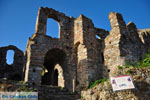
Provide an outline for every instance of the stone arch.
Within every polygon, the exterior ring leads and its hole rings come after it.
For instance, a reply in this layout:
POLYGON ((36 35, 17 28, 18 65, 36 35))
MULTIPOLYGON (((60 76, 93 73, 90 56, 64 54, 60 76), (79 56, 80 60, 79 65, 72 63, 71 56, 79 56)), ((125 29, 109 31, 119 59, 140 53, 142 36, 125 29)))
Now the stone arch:
POLYGON ((55 73, 56 75, 55 71, 59 71, 56 73, 58 73, 57 78, 58 82, 57 86, 65 87, 65 75, 66 69, 67 71, 66 64, 66 55, 65 51, 61 50, 63 49, 54 48, 49 50, 48 50, 46 54, 45 55, 43 66, 43 67, 48 71, 44 73, 42 77, 42 84, 45 85, 56 85, 55 82, 56 84, 55 79, 56 81, 55 73), (61 84, 59 79, 62 79, 64 82, 62 83, 61 84))
POLYGON ((57 85, 61 87, 65 87, 64 86, 65 79, 64 81, 64 75, 62 67, 58 64, 56 64, 54 68, 54 74, 56 77, 57 78, 53 77, 55 78, 54 81, 56 78, 57 82, 57 85), (58 75, 55 74, 59 73, 58 74, 58 75))

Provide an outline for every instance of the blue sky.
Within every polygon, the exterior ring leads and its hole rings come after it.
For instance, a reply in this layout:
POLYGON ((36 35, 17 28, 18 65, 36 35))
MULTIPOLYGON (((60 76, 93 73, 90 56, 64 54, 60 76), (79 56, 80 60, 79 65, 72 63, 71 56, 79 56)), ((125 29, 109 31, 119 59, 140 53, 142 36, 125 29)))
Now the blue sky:
MULTIPOLYGON (((95 26, 96 27, 103 28, 107 30, 110 30, 110 23, 108 18, 108 14, 112 11, 114 12, 118 12, 122 14, 126 24, 130 21, 133 21, 136 25, 138 29, 149 28, 150 28, 150 0, 0 0, 0 47, 10 45, 14 45, 18 47, 20 49, 24 51, 25 49, 28 38, 29 36, 30 38, 33 33, 34 35, 36 19, 38 10, 40 6, 45 7, 54 8, 54 9, 64 13, 68 16, 78 17, 81 13, 82 14, 86 16, 92 20, 95 26)), ((57 37, 58 35, 58 23, 50 19, 48 21, 47 34, 53 37, 57 37)))

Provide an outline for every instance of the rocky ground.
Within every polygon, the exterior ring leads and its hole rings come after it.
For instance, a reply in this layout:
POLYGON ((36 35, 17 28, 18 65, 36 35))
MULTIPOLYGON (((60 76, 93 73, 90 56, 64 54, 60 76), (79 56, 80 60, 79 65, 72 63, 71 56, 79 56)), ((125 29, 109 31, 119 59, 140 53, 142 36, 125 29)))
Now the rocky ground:
POLYGON ((120 69, 120 73, 118 73, 118 77, 120 75, 127 75, 127 74, 131 75, 131 76, 133 80, 134 86, 135 84, 135 89, 127 90, 125 90, 113 92, 109 79, 105 82, 97 85, 93 88, 91 89, 89 89, 82 91, 81 96, 82 100, 150 100, 150 68, 127 68, 123 69, 120 69))

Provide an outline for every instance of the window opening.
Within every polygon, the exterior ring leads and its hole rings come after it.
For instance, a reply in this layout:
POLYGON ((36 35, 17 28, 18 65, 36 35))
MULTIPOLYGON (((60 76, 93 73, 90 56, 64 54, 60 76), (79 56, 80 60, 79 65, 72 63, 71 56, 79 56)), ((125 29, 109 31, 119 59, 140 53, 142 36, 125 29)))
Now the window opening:
POLYGON ((7 52, 6 59, 6 63, 9 65, 13 64, 14 60, 14 51, 12 50, 8 50, 7 52))
POLYGON ((48 18, 47 21, 47 33, 46 31, 47 35, 48 35, 54 38, 59 38, 59 26, 58 22, 50 18, 48 18))

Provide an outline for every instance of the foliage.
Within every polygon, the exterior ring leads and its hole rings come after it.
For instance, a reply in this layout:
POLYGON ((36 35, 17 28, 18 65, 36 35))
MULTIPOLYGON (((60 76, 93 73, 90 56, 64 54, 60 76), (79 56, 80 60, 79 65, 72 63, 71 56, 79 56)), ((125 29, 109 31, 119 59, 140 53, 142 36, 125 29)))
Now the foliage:
POLYGON ((65 87, 61 87, 61 90, 65 89, 63 88, 65 87))
POLYGON ((128 61, 126 61, 125 66, 124 64, 125 68, 130 68, 128 67, 135 66, 128 61))
POLYGON ((143 59, 142 60, 142 61, 137 62, 136 66, 133 66, 139 68, 146 67, 150 67, 150 51, 148 51, 147 55, 146 53, 143 59))
POLYGON ((119 64, 118 69, 128 68, 133 66, 130 62, 126 61, 125 65, 121 66, 119 64))
POLYGON ((84 99, 84 97, 85 96, 81 95, 81 98, 84 99))
POLYGON ((26 83, 23 81, 19 81, 19 85, 22 85, 26 83))
POLYGON ((89 87, 89 88, 93 88, 94 87, 98 84, 103 83, 108 79, 104 78, 102 79, 97 80, 94 82, 92 82, 90 86, 89 87))
POLYGON ((150 68, 150 50, 145 56, 145 57, 142 61, 143 66, 145 67, 149 66, 150 68))
POLYGON ((150 67, 150 51, 148 51, 147 55, 146 53, 143 59, 142 60, 142 61, 137 62, 136 65, 132 65, 130 62, 126 62, 126 64, 122 66, 118 66, 118 69, 129 68, 130 67, 141 68, 146 67, 150 67))
POLYGON ((134 73, 130 70, 127 70, 126 73, 127 74, 131 74, 134 73))
POLYGON ((118 69, 123 69, 123 66, 120 66, 119 64, 118 69))
POLYGON ((21 86, 20 87, 18 90, 19 91, 23 92, 21 91, 26 92, 30 92, 37 91, 37 89, 32 87, 30 89, 28 85, 28 84, 23 81, 19 81, 19 84, 17 84, 21 86))

